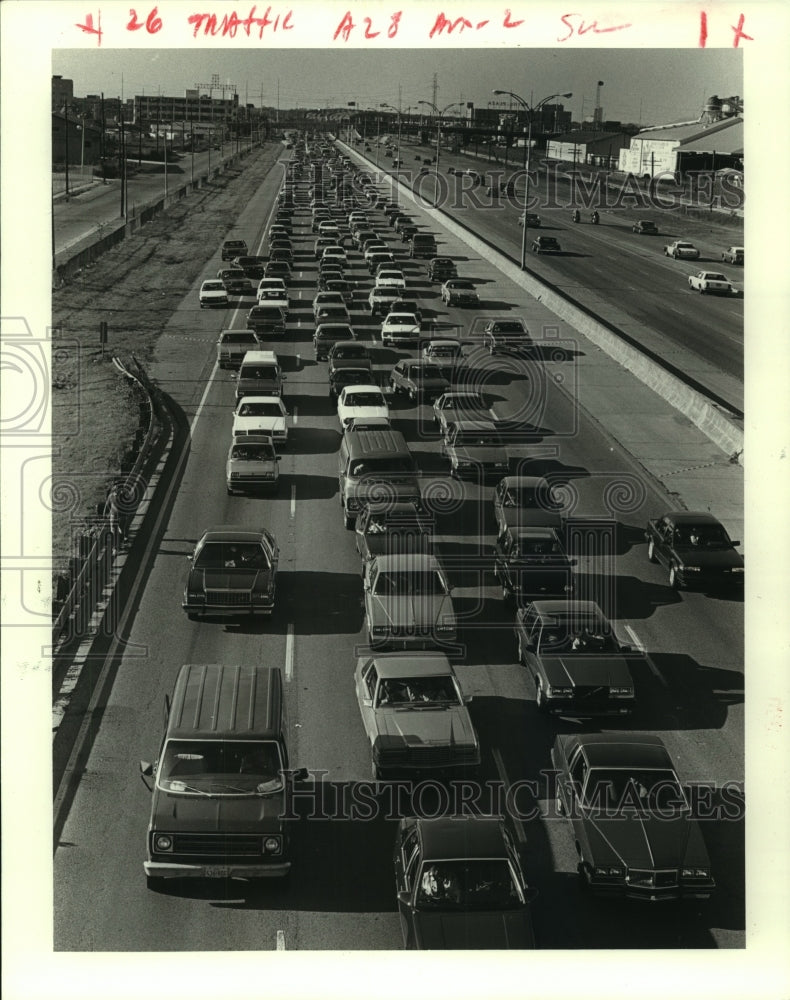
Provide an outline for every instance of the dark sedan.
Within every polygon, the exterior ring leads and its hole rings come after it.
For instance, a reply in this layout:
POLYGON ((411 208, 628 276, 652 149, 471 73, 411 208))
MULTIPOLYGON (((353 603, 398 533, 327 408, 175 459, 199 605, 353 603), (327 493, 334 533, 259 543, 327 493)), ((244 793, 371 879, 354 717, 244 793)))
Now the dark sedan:
POLYGON ((579 872, 585 883, 595 894, 616 896, 652 902, 671 899, 708 899, 715 887, 707 849, 667 749, 659 737, 647 734, 620 733, 558 735, 551 752, 552 766, 557 772, 557 807, 569 817, 579 859, 579 872))
POLYGON ((405 818, 400 821, 394 850, 394 865, 398 906, 405 947, 409 949, 532 949, 535 945, 529 905, 537 893, 527 886, 513 838, 501 818, 494 816, 465 816, 434 819, 405 818))
POLYGON ((274 605, 275 583, 279 554, 278 547, 273 535, 264 529, 255 531, 234 527, 208 529, 199 540, 192 555, 188 557, 191 564, 186 584, 182 606, 191 621, 206 617, 240 617, 271 614, 274 605))
POLYGON ((648 543, 648 560, 662 564, 669 571, 669 585, 676 589, 687 587, 708 588, 742 586, 744 578, 744 560, 735 549, 741 542, 731 540, 721 523, 712 515, 702 512, 670 512, 659 518, 649 520, 645 536, 648 543))

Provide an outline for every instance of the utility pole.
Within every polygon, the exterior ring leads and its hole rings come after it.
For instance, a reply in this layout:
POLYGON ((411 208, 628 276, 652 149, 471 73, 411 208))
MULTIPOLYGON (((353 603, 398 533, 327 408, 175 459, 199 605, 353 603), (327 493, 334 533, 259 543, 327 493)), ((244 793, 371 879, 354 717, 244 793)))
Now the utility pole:
POLYGON ((119 134, 119 171, 121 180, 120 205, 120 216, 125 219, 126 215, 126 204, 125 175, 126 175, 124 142, 125 142, 124 119, 124 112, 123 105, 121 102, 120 107, 119 134))
POLYGON ((65 188, 67 199, 69 194, 69 132, 68 109, 68 101, 64 101, 64 108, 65 130, 65 188))

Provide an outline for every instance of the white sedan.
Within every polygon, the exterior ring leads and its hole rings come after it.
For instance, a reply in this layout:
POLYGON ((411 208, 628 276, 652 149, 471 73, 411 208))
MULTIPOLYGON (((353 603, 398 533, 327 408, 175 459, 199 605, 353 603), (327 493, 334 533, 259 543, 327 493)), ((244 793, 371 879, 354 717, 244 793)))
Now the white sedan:
POLYGON ((701 271, 696 274, 689 276, 688 281, 689 288, 704 294, 708 293, 713 294, 723 294, 728 295, 735 294, 735 290, 727 277, 721 273, 706 271, 701 271))
POLYGON ((701 254, 691 241, 677 240, 671 244, 664 247, 664 254, 675 259, 698 259, 701 254))
POLYGON ((380 418, 389 419, 389 408, 381 388, 371 384, 366 384, 346 386, 342 389, 338 398, 337 412, 341 425, 344 429, 353 421, 366 420, 372 418, 380 418))
POLYGON ((283 446, 287 443, 288 433, 288 411, 280 396, 245 396, 238 403, 234 412, 232 430, 233 439, 244 436, 264 434, 271 436, 275 445, 283 446))
POLYGON ((384 269, 377 274, 375 280, 375 288, 394 288, 400 291, 406 291, 406 280, 401 270, 392 269, 384 269))
POLYGON ((381 334, 382 344, 386 345, 401 341, 414 341, 419 339, 421 325, 416 316, 412 313, 390 312, 386 317, 381 326, 381 334))
POLYGON ((229 306, 228 294, 224 283, 220 280, 207 280, 202 283, 199 294, 199 300, 200 308, 218 306, 229 306))
POLYGON ((258 304, 262 304, 278 306, 287 312, 289 308, 289 299, 287 289, 284 281, 279 278, 264 278, 259 281, 257 292, 257 298, 258 304))
POLYGON ((324 262, 337 262, 343 264, 347 264, 347 255, 344 249, 338 245, 331 245, 324 248, 321 259, 324 262))

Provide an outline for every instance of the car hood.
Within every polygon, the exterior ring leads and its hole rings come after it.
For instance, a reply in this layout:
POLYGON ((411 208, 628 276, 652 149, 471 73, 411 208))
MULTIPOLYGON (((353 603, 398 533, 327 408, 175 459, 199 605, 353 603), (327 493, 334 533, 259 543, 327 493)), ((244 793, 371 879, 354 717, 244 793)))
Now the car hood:
POLYGON ((477 742, 467 708, 461 705, 449 706, 438 705, 433 707, 422 705, 416 708, 383 707, 376 710, 374 720, 375 729, 374 736, 400 737, 406 743, 410 745, 431 744, 443 746, 459 744, 473 745, 477 742))
POLYGON ((233 427, 233 434, 243 433, 250 434, 257 432, 268 434, 272 434, 275 432, 282 432, 285 428, 285 418, 282 416, 274 417, 256 416, 244 417, 238 416, 234 418, 233 427))
POLYGON ((215 796, 170 793, 156 787, 152 804, 152 828, 170 832, 183 831, 193 833, 253 833, 260 834, 281 832, 285 801, 284 791, 264 796, 215 796))
POLYGON ((626 813, 609 818, 586 816, 584 823, 590 841, 592 856, 588 859, 591 864, 621 864, 631 868, 655 869, 660 868, 676 868, 686 864, 709 866, 709 859, 696 823, 684 816, 675 819, 626 813))
POLYGON ((508 456, 505 448, 492 445, 479 446, 461 445, 452 447, 452 449, 459 460, 466 460, 481 463, 499 463, 507 465, 508 461, 508 456))
POLYGON ((534 936, 530 916, 527 909, 497 912, 442 912, 434 913, 417 911, 413 913, 414 932, 417 948, 422 949, 455 949, 459 950, 482 949, 534 949, 534 936))
POLYGON ((733 548, 710 549, 691 547, 678 547, 674 550, 685 566, 699 566, 703 569, 720 570, 743 566, 743 560, 740 554, 733 548))
POLYGON ((243 592, 250 592, 254 590, 268 590, 272 580, 272 574, 271 569, 213 568, 211 569, 192 569, 189 574, 188 581, 188 590, 209 590, 243 592))
POLYGON ((611 687, 631 686, 633 682, 625 657, 569 654, 564 656, 543 656, 541 662, 549 683, 558 687, 567 686, 569 682, 574 685, 611 687))
POLYGON ((455 624, 455 617, 450 595, 438 594, 422 594, 391 596, 380 596, 367 592, 366 603, 371 624, 388 625, 397 628, 407 628, 411 626, 422 628, 439 624, 455 624))

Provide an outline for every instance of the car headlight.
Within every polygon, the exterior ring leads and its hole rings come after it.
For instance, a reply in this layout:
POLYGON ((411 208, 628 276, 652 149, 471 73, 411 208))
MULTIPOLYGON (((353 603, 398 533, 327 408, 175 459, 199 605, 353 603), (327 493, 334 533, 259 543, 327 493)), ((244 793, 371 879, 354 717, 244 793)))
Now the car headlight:
POLYGON ((281 841, 279 837, 266 837, 263 842, 263 852, 272 854, 281 852, 281 841))
POLYGON ((701 567, 697 566, 689 565, 684 565, 682 568, 684 572, 697 573, 701 572, 701 567))
POLYGON ((702 878, 706 879, 710 878, 710 870, 705 868, 689 867, 681 869, 681 878, 702 878))
POLYGON ((202 591, 187 591, 187 601, 199 601, 204 600, 204 595, 202 591))
POLYGON ((573 694, 573 688, 565 686, 563 687, 549 685, 548 690, 548 696, 557 698, 566 697, 571 697, 573 694))
POLYGON ((625 686, 620 687, 610 687, 610 695, 613 697, 633 697, 634 693, 633 687, 625 686))
POLYGON ((236 472, 232 472, 230 475, 230 479, 233 480, 237 480, 241 478, 241 473, 236 472))
POLYGON ((170 852, 173 848, 173 841, 171 836, 167 835, 156 835, 154 838, 154 847, 157 852, 170 852))
POLYGON ((354 497, 351 497, 346 500, 346 510, 359 510, 360 506, 360 503, 358 499, 354 497))
POLYGON ((372 627, 371 632, 374 635, 382 635, 386 634, 388 630, 387 626, 376 625, 372 627))
POLYGON ((595 866, 593 871, 596 876, 607 877, 624 877, 625 873, 624 867, 616 866, 595 866))

